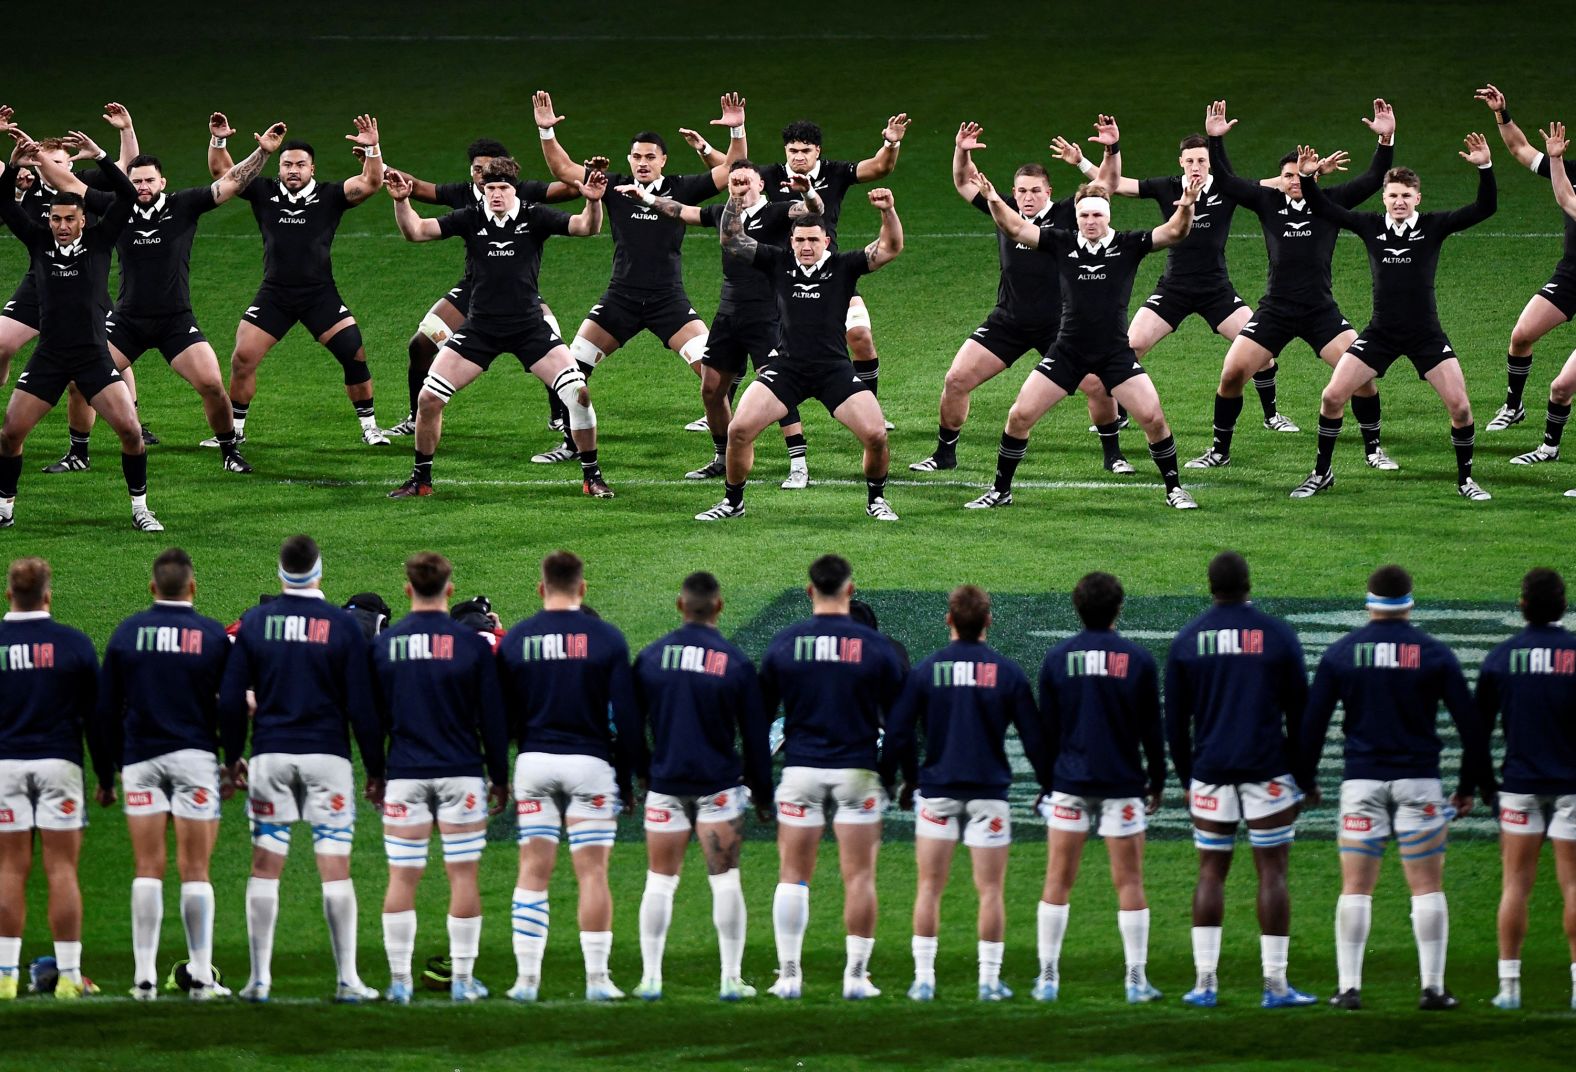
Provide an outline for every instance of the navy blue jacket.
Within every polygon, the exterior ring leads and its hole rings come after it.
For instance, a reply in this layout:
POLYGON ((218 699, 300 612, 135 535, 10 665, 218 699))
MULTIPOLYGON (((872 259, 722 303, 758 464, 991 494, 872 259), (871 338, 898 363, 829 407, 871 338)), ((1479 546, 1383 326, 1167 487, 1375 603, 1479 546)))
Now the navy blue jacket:
POLYGON ((1085 630, 1050 649, 1042 665, 1039 682, 1041 722, 1052 772, 1049 789, 1084 797, 1132 797, 1161 792, 1165 779, 1164 735, 1161 721, 1158 672, 1153 656, 1143 647, 1111 629, 1085 630))
POLYGON ((100 740, 94 721, 99 659, 93 644, 84 633, 59 623, 43 612, 23 612, 23 616, 8 613, 0 624, 0 760, 62 759, 82 765, 84 732, 95 755, 94 769, 104 769, 100 740))
POLYGON ((1505 748, 1501 790, 1508 793, 1550 795, 1576 794, 1576 636, 1559 625, 1531 625, 1490 652, 1480 667, 1475 703, 1483 732, 1490 732, 1502 711, 1505 748))

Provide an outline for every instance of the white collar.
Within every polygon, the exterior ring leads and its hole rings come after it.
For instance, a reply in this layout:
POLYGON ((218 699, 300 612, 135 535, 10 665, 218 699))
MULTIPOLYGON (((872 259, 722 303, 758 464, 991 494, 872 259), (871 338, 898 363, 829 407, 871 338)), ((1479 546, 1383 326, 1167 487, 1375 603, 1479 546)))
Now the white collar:
POLYGON ((1398 223, 1386 214, 1385 223, 1387 230, 1399 236, 1407 230, 1415 227, 1420 217, 1420 213, 1414 210, 1408 218, 1398 223))
POLYGON ((1108 247, 1114 239, 1115 230, 1108 228, 1107 232, 1099 241, 1091 243, 1079 233, 1077 239, 1079 247, 1092 254, 1100 253, 1108 247))
POLYGON ((325 598, 324 593, 319 589, 307 588, 286 588, 281 593, 282 596, 293 596, 317 599, 321 600, 325 598))
POLYGON ((665 176, 660 177, 648 184, 643 184, 636 180, 632 180, 635 187, 643 193, 648 193, 657 194, 664 181, 665 176))
POLYGON ((762 210, 769 202, 763 193, 754 204, 747 207, 741 211, 740 216, 744 219, 748 219, 762 210))
POLYGON ((4 621, 27 621, 48 619, 52 616, 48 610, 26 611, 8 611, 4 616, 4 621))
POLYGON ((62 246, 57 241, 55 248, 58 255, 67 257, 80 255, 83 251, 82 240, 80 236, 78 239, 67 245, 62 246))
POLYGON ((156 201, 146 209, 134 203, 132 212, 142 218, 151 221, 165 206, 167 195, 166 191, 161 191, 156 201))
MULTIPOLYGON (((1213 172, 1205 178, 1204 184, 1200 191, 1201 195, 1210 192, 1214 177, 1213 172)), ((1182 186, 1185 190, 1188 183, 1186 175, 1179 176, 1182 186)))
POLYGON ((819 177, 821 170, 823 159, 818 157, 815 164, 812 167, 809 172, 805 173, 806 177, 813 181, 819 177))
POLYGON ((828 247, 817 261, 812 264, 807 266, 795 261, 796 266, 806 278, 808 277, 823 266, 829 259, 832 253, 828 247))
POLYGON ((181 608, 191 608, 195 605, 190 601, 154 599, 154 606, 181 608))
POLYGON ((1038 213, 1033 216, 1023 215, 1020 209, 1020 215, 1029 222, 1034 223, 1042 223, 1054 208, 1054 202, 1048 201, 1044 207, 1038 213))
POLYGON ((500 216, 492 213, 484 207, 484 211, 491 222, 497 226, 501 226, 508 222, 512 222, 518 217, 521 205, 518 198, 510 211, 500 216))
POLYGON ((316 182, 314 177, 299 192, 292 194, 281 181, 279 185, 281 195, 293 204, 310 199, 315 191, 316 182))
POLYGON ((1306 198, 1295 200, 1283 192, 1283 196, 1287 202, 1287 206, 1300 212, 1306 211, 1306 198))

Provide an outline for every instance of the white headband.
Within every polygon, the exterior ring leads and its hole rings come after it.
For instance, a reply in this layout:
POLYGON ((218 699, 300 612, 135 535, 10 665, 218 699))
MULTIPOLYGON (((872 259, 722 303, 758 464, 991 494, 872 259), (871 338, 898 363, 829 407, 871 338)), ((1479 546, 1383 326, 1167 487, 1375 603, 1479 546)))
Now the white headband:
POLYGON ((1076 204, 1076 211, 1081 214, 1086 211, 1098 211, 1109 217, 1111 213, 1110 201, 1104 197, 1091 195, 1078 200, 1076 204))
POLYGON ((281 564, 278 568, 277 573, 283 585, 288 588, 306 588, 322 577, 322 563, 320 555, 308 570, 301 573, 290 573, 281 564))
POLYGON ((1414 604, 1412 593, 1392 597, 1380 596, 1370 592, 1366 594, 1366 608, 1372 611, 1399 611, 1411 609, 1414 604))

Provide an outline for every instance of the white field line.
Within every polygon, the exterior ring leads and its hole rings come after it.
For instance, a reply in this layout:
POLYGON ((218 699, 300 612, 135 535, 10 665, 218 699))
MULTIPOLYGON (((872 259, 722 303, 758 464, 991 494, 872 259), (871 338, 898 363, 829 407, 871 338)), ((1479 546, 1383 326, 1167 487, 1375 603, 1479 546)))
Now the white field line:
MULTIPOLYGON (((1014 489, 1081 490, 1163 490, 1164 484, 1155 482, 1074 481, 1021 481, 1014 481, 1014 489)), ((578 482, 577 474, 558 479, 445 479, 440 476, 434 482, 440 487, 559 487, 578 482)), ((305 478, 283 478, 273 482, 278 484, 322 487, 392 487, 397 481, 393 479, 386 481, 359 479, 305 478)), ((717 486, 717 482, 682 479, 635 478, 612 481, 616 487, 690 487, 698 490, 717 486)), ((947 487, 982 489, 992 486, 989 481, 937 480, 931 481, 891 478, 887 485, 910 488, 947 487)), ((810 486, 863 487, 865 481, 841 478, 826 479, 812 478, 810 486)), ((1203 488, 1214 486, 1207 483, 1188 483, 1186 487, 1203 488)), ((763 478, 758 483, 764 486, 775 481, 763 478)))

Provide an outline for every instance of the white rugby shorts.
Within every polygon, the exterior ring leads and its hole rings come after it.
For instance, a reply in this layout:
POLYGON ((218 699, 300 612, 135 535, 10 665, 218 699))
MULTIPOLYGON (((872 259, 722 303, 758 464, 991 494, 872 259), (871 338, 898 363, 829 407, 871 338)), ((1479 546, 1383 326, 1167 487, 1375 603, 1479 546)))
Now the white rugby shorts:
POLYGON ((182 820, 213 821, 220 819, 219 766, 215 753, 202 749, 181 749, 123 767, 121 778, 125 813, 130 816, 170 813, 182 820))
POLYGON ((1115 838, 1132 836, 1146 831, 1148 822, 1142 797, 1086 797, 1060 792, 1053 792, 1041 802, 1041 813, 1046 819, 1048 829, 1087 835, 1098 816, 1096 831, 1102 838, 1115 838))
POLYGON ((857 824, 878 823, 889 801, 874 770, 853 768, 840 769, 791 766, 784 768, 775 796, 779 824, 800 827, 822 827, 825 822, 826 803, 830 799, 837 806, 833 822, 857 824))
POLYGON ((1010 808, 1006 800, 980 798, 964 800, 945 797, 927 797, 916 793, 914 802, 915 814, 915 836, 955 842, 961 838, 965 846, 972 848, 1006 847, 1011 843, 1010 808))
POLYGON ((67 831, 82 830, 86 825, 86 802, 82 767, 68 760, 56 759, 0 760, 0 833, 32 830, 67 831))
POLYGON ((1280 813, 1304 798, 1290 774, 1283 774, 1265 782, 1216 785, 1191 780, 1189 794, 1191 814, 1194 818, 1229 823, 1260 819, 1280 813))
POLYGON ((654 792, 648 793, 645 802, 645 829, 649 832, 688 832, 694 823, 730 823, 743 817, 751 799, 749 790, 742 785, 705 795, 673 795, 654 792))

